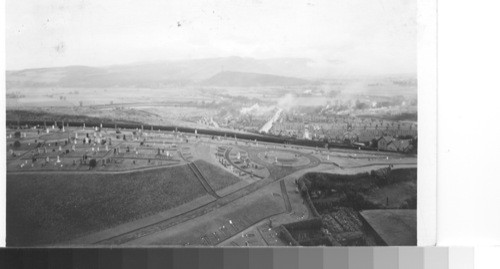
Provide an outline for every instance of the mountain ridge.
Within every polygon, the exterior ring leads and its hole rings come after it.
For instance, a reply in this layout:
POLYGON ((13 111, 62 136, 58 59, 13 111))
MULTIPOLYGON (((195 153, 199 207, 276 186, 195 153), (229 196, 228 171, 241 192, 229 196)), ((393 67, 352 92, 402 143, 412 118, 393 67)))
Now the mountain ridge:
POLYGON ((222 71, 224 72, 220 72, 208 79, 203 81, 202 84, 208 86, 231 87, 257 87, 280 86, 291 86, 311 84, 313 82, 308 80, 292 77, 249 72, 222 71))
POLYGON ((78 87, 149 86, 156 86, 163 84, 186 84, 208 80, 219 73, 226 72, 254 73, 303 79, 307 73, 314 74, 308 66, 311 60, 303 58, 279 58, 263 59, 245 58, 233 56, 229 57, 186 60, 148 62, 97 67, 77 65, 61 67, 38 68, 6 71, 6 77, 7 87, 78 87))

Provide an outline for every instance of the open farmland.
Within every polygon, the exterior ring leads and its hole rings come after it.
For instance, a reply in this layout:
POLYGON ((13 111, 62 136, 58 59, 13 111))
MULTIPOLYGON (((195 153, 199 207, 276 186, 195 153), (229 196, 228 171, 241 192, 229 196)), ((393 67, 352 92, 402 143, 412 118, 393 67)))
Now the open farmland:
POLYGON ((213 165, 205 161, 201 160, 198 160, 194 162, 200 171, 207 180, 211 187, 216 191, 220 190, 226 187, 237 183, 241 181, 238 177, 218 166, 213 165))
POLYGON ((56 173, 52 174, 10 175, 7 180, 7 228, 9 232, 7 240, 9 245, 14 246, 46 244, 62 241, 73 237, 113 226, 181 205, 205 194, 205 190, 186 165, 131 173, 101 174, 80 173, 70 174, 56 173))

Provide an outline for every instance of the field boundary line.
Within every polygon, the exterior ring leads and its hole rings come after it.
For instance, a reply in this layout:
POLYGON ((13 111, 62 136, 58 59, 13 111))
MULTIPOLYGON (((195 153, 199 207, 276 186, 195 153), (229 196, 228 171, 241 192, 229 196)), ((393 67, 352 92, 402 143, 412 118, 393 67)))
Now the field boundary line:
POLYGON ((362 165, 354 166, 345 166, 340 168, 344 169, 359 168, 365 167, 376 166, 381 166, 386 165, 384 166, 397 165, 417 165, 417 162, 401 162, 399 163, 374 163, 362 165))
POLYGON ((292 213, 292 208, 288 195, 286 187, 285 182, 284 180, 280 180, 280 186, 286 209, 286 212, 290 213, 291 211, 292 213))
POLYGON ((194 162, 190 162, 189 164, 188 162, 188 166, 198 180, 206 191, 207 191, 207 193, 211 195, 215 198, 217 199, 221 198, 213 189, 203 175, 194 162))
POLYGON ((20 175, 25 174, 42 173, 51 174, 55 173, 74 174, 88 173, 91 174, 123 174, 136 172, 147 171, 172 167, 186 165, 185 163, 175 163, 177 164, 165 165, 160 165, 152 167, 144 167, 124 170, 110 171, 81 170, 41 170, 19 171, 7 171, 7 175, 11 174, 12 175, 20 175))

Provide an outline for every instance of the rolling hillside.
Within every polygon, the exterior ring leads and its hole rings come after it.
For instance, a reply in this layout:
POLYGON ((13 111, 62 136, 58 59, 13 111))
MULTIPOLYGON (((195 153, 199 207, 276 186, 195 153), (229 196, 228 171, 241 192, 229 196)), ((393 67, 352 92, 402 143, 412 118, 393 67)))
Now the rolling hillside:
POLYGON ((246 87, 279 86, 287 86, 300 85, 311 84, 311 82, 307 80, 290 77, 272 75, 256 73, 234 72, 226 71, 228 72, 221 72, 215 75, 209 79, 202 82, 203 85, 225 87, 246 87))
POLYGON ((216 58, 172 61, 149 62, 101 67, 76 66, 30 69, 6 72, 7 88, 22 87, 142 87, 157 87, 167 85, 183 85, 202 82, 211 85, 238 85, 242 86, 249 85, 290 85, 295 83, 304 84, 304 80, 295 79, 283 77, 303 77, 314 73, 308 66, 310 60, 297 58, 258 59, 235 57, 216 58))

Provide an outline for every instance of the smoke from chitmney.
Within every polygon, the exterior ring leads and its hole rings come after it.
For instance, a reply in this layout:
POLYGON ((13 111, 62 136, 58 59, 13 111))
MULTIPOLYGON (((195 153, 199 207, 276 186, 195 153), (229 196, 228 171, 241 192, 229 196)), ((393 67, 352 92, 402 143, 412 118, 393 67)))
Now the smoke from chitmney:
POLYGON ((262 106, 257 103, 253 104, 253 105, 248 107, 244 107, 240 110, 240 114, 244 115, 248 114, 257 115, 257 116, 266 114, 272 112, 276 109, 280 109, 284 111, 288 111, 292 109, 294 107, 298 106, 298 102, 297 97, 293 94, 290 93, 285 95, 277 100, 276 105, 268 106, 262 106))
POLYGON ((294 107, 298 105, 298 101, 295 95, 294 95, 290 93, 288 94, 287 94, 278 100, 277 105, 280 108, 286 111, 288 111, 294 107))

